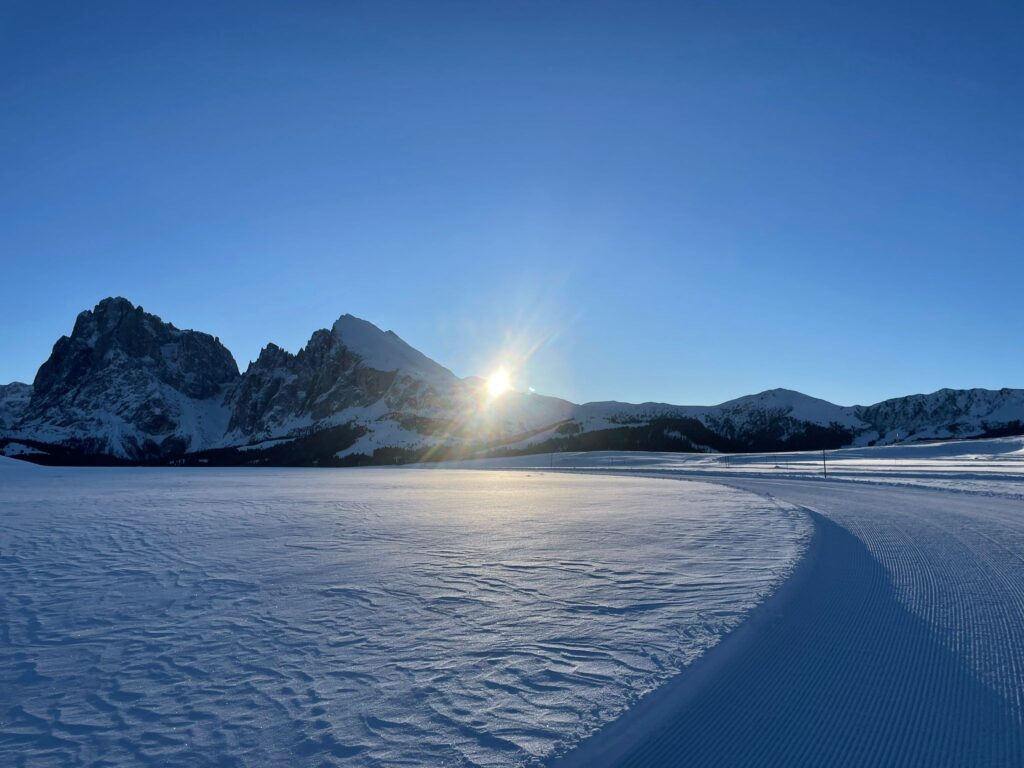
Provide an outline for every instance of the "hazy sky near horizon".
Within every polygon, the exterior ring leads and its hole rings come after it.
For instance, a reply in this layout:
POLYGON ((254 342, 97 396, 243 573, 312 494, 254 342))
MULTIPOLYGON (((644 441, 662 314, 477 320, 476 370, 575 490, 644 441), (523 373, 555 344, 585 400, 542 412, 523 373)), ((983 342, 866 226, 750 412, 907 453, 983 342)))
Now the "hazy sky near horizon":
POLYGON ((709 404, 779 385, 848 405, 945 387, 1024 387, 1024 3, 438 2, 59 3, 13 1, 0 6, 0 273, 4 287, 0 347, 0 381, 29 380, 78 313, 108 295, 123 295, 174 324, 218 335, 244 367, 270 340, 293 351, 346 311, 389 329, 460 375, 487 374, 503 360, 517 366, 517 385, 579 401, 605 399, 709 404))

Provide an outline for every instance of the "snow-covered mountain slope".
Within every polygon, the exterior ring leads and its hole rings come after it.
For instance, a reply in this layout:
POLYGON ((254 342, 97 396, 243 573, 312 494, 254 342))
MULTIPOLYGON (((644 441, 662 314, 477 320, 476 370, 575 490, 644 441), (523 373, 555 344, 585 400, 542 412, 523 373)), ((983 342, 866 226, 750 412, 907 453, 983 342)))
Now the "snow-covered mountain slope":
POLYGON ((0 430, 7 429, 11 427, 21 419, 28 407, 32 392, 32 386, 19 382, 13 382, 7 385, 0 385, 0 430))
POLYGON ((1024 432, 1024 390, 1004 388, 1000 390, 973 389, 967 390, 943 389, 928 395, 916 395, 888 400, 871 406, 852 408, 859 418, 879 434, 879 442, 890 443, 908 439, 943 439, 1006 432, 1018 434, 1024 432))
MULTIPOLYGON (((661 433, 647 436, 648 450, 713 450, 726 451, 818 449, 855 445, 860 446, 924 440, 1024 434, 1024 389, 985 390, 944 390, 928 395, 916 395, 893 399, 871 406, 840 406, 787 389, 775 389, 712 406, 676 406, 652 403, 638 405, 612 402, 592 403, 577 407, 574 431, 580 433, 630 430, 619 443, 600 447, 627 449, 636 432, 660 425, 661 433)), ((596 446, 585 444, 564 446, 568 449, 590 450, 596 446)))
POLYGON ((853 429, 861 428, 862 424, 850 408, 840 406, 787 389, 774 389, 726 402, 713 408, 704 409, 703 415, 710 425, 716 425, 719 432, 741 435, 759 423, 766 423, 774 419, 785 419, 795 423, 812 423, 824 426, 834 424, 853 429))
POLYGON ((631 404, 615 402, 586 403, 577 408, 572 423, 561 428, 573 436, 564 450, 631 449, 705 451, 782 450, 803 447, 835 447, 852 443, 870 427, 854 415, 852 408, 839 406, 790 390, 776 389, 711 406, 677 406, 660 403, 631 404), (605 435, 605 444, 595 444, 590 432, 605 435))
POLYGON ((808 450, 943 438, 1024 434, 1024 390, 951 390, 890 400, 871 406, 840 406, 790 390, 776 389, 711 406, 599 402, 577 405, 561 399, 513 391, 494 398, 481 378, 460 378, 389 331, 347 314, 318 332, 295 354, 269 343, 241 375, 230 353, 211 335, 178 329, 122 299, 108 299, 79 316, 71 336, 60 339, 31 387, 19 383, 0 388, 0 452, 61 463, 95 455, 127 460, 246 464, 359 464, 567 450, 748 451, 808 450))

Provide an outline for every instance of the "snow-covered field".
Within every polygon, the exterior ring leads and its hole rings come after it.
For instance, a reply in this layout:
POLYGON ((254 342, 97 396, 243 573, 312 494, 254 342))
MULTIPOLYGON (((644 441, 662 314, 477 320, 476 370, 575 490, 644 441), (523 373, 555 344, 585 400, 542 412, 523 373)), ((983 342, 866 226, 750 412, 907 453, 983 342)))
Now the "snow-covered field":
POLYGON ((758 454, 715 454, 636 452, 602 452, 539 454, 500 459, 488 459, 446 463, 440 466, 467 468, 525 468, 598 471, 610 474, 665 475, 670 477, 706 475, 710 477, 760 477, 822 479, 854 481, 874 484, 929 487, 947 490, 1024 498, 1024 437, 1006 438, 843 449, 826 451, 758 454))
POLYGON ((546 455, 460 464, 492 471, 392 469, 324 470, 46 469, 0 459, 0 765, 399 765, 716 766, 1024 766, 1024 438, 996 440, 829 451, 827 480, 818 453, 727 456, 607 453, 546 455))
POLYGON ((827 454, 829 477, 824 479, 821 454, 722 456, 599 453, 511 459, 508 464, 551 466, 602 476, 649 476, 715 482, 802 507, 816 529, 806 555, 788 582, 713 650, 558 763, 563 766, 617 765, 630 766, 692 765, 821 766, 1021 766, 1024 758, 1024 439, 1008 439, 837 451, 827 454))
POLYGON ((614 718, 711 647, 792 572, 811 534, 810 520, 791 505, 712 484, 522 472, 367 470, 47 469, 0 459, 0 766, 133 766, 518 765, 552 755, 614 718))

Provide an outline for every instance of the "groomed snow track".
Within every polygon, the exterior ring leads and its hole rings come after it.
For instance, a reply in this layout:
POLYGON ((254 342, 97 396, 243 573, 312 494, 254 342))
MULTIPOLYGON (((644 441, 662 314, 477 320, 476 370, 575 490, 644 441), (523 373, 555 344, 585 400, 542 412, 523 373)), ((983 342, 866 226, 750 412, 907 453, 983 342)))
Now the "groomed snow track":
POLYGON ((923 490, 857 487, 843 483, 735 480, 728 484, 802 505, 814 519, 815 535, 806 557, 789 582, 715 649, 624 717, 606 727, 554 765, 672 766, 910 766, 935 767, 1024 766, 1024 502, 923 490))

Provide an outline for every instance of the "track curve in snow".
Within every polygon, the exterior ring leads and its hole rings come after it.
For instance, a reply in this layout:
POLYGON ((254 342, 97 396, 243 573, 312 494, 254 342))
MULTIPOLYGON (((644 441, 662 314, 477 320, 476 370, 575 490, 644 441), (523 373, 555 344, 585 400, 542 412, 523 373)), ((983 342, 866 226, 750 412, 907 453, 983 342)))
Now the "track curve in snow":
POLYGON ((814 519, 815 536, 805 559, 785 588, 753 614, 749 621, 655 696, 596 735, 555 765, 682 766, 1016 766, 1024 764, 1024 720, 1022 714, 1024 647, 1024 503, 922 490, 863 488, 796 481, 733 481, 728 484, 802 505, 814 519))

